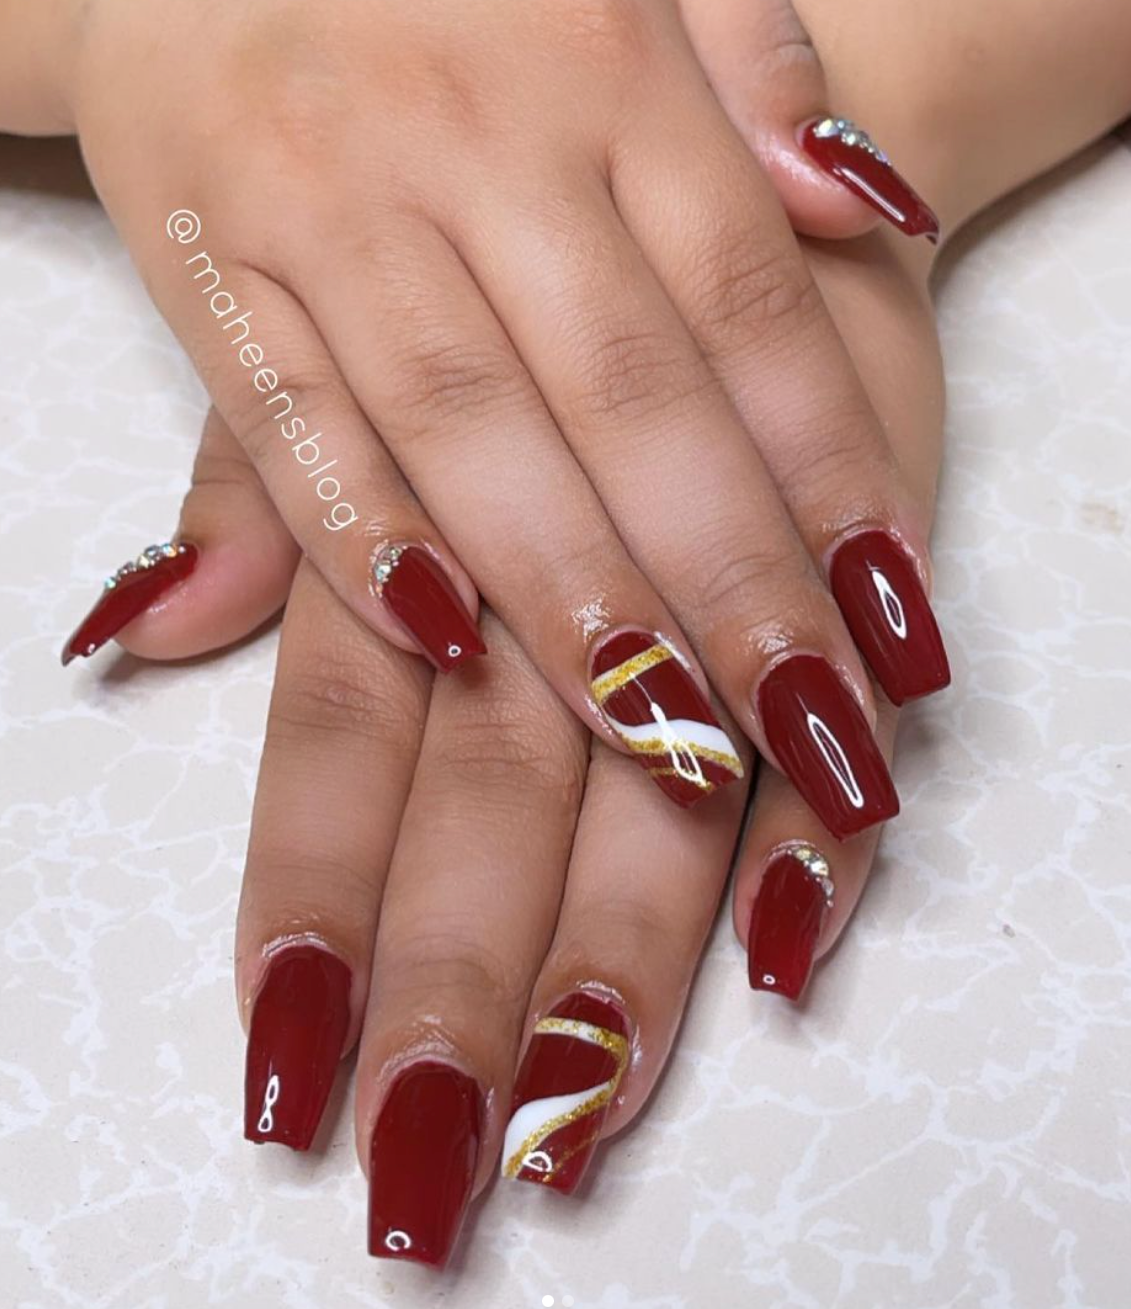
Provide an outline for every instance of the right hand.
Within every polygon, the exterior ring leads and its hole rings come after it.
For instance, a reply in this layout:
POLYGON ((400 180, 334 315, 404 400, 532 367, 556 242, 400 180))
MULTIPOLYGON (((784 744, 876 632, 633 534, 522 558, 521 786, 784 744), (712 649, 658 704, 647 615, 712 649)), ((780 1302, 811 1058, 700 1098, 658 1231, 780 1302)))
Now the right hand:
POLYGON ((288 2, 173 4, 93 0, 86 8, 73 110, 91 174, 163 311, 186 346, 296 541, 355 615, 394 642, 451 667, 479 648, 470 621, 478 587, 564 700, 614 747, 632 752, 673 800, 686 804, 740 775, 739 754, 709 705, 707 679, 742 730, 793 779, 833 833, 843 838, 895 813, 898 802, 870 730, 876 707, 857 646, 896 610, 923 635, 915 651, 890 636, 866 647, 874 669, 896 699, 938 688, 947 672, 925 594, 927 515, 905 481, 770 184, 708 87, 672 0, 573 0, 537 7, 520 0, 476 0, 468 7, 343 0, 312 9, 288 2), (374 564, 395 544, 423 546, 374 588, 374 564), (884 554, 890 595, 874 590, 875 560, 859 549, 864 528, 884 554))

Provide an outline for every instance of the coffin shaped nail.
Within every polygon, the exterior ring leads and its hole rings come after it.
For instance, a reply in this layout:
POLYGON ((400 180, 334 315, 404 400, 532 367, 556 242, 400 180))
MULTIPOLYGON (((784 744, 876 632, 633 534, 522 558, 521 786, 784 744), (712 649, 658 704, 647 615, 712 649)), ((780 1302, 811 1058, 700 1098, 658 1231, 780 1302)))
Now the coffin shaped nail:
POLYGON ((887 157, 864 131, 845 118, 827 117, 807 125, 802 132, 802 146, 818 166, 875 209, 889 222, 907 236, 925 235, 933 244, 938 241, 939 225, 936 215, 892 165, 887 157))
POLYGON ((621 1010, 611 1002, 580 991, 566 997, 537 1022, 516 1080, 510 1119, 506 1128, 501 1170, 504 1177, 539 1183, 565 1193, 573 1192, 583 1176, 628 1063, 630 1026, 621 1010))
POLYGON ((482 1096, 475 1080, 451 1065, 424 1060, 406 1067, 393 1081, 378 1116, 370 1145, 369 1252, 374 1256, 406 1259, 438 1267, 446 1262, 458 1236, 466 1212, 477 1165, 483 1109, 482 1096))
POLYGON ((372 574, 374 591, 432 664, 441 671, 450 671, 472 657, 486 653, 486 647, 476 625, 447 573, 429 551, 419 546, 397 544, 385 548, 375 557, 372 574))
POLYGON ((763 732, 783 772, 833 835, 843 840, 898 813, 900 804, 888 770, 859 704, 826 660, 813 655, 794 655, 773 666, 761 682, 757 697, 763 732))
POLYGON ((765 870, 752 910, 748 933, 748 967, 750 986, 755 989, 775 991, 793 1000, 799 999, 809 978, 821 929, 833 901, 833 883, 828 864, 823 855, 810 846, 798 844, 783 850, 773 857, 765 870))
POLYGON ((591 668, 591 693, 611 727, 668 798, 687 808, 722 786, 743 777, 744 770, 737 752, 692 676, 665 640, 640 630, 626 630, 606 638, 594 652, 591 668))
POLYGON ((897 705, 943 689, 950 681, 949 665, 938 626, 912 561, 902 547, 886 532, 875 530, 854 534, 837 548, 830 563, 830 585, 850 632, 890 701, 897 705))
POLYGON ((254 1004, 248 1039, 245 1075, 245 1138, 256 1143, 279 1142, 301 1152, 309 1148, 324 1112, 349 1026, 350 970, 339 958, 319 946, 305 944, 285 947, 273 954, 254 1004))
POLYGON ((196 546, 188 542, 149 545, 137 558, 125 564, 106 580, 101 596, 64 645, 61 655, 63 666, 78 656, 89 657, 172 588, 190 575, 198 562, 199 553, 196 546))

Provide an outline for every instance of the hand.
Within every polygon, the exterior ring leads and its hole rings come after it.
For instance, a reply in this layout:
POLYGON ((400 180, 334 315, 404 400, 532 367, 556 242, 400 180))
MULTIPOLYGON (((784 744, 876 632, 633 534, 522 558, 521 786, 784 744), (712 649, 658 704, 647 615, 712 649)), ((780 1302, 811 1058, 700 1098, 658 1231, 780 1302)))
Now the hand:
MULTIPOLYGON (((741 776, 740 753, 709 702, 707 677, 742 730, 793 779, 833 833, 844 838, 894 814, 899 803, 868 726, 876 711, 857 643, 897 702, 946 684, 946 662, 926 597, 926 528, 771 188, 709 90, 672 3, 575 1, 536 14, 517 0, 487 0, 459 12, 337 0, 334 25, 291 6, 136 10, 97 2, 88 12, 75 105, 84 150, 107 205, 299 545, 362 622, 450 668, 481 648, 469 616, 476 597, 456 554, 552 686, 611 744, 633 753, 674 801, 686 805, 741 776), (883 630, 885 604, 913 633, 906 642, 883 630), (203 236, 186 216, 166 227, 166 214, 183 208, 202 215, 203 236), (155 21, 176 66, 149 50, 155 21)), ((68 650, 90 647, 84 630, 68 650)))
MULTIPOLYGON (((371 1179, 370 1248, 375 1254, 443 1263, 467 1205, 495 1170, 565 1191, 577 1186, 598 1135, 611 1136, 640 1112, 663 1066, 726 875, 743 803, 737 787, 687 821, 672 812, 627 761, 598 743, 590 755, 584 734, 492 614, 483 617, 495 656, 433 684, 418 660, 389 647, 349 613, 308 562, 294 576, 295 550, 238 444, 217 415, 210 417, 183 520, 221 563, 194 575, 123 635, 135 650, 172 656, 190 643, 225 643, 272 609, 291 585, 254 816, 237 939, 237 990, 248 1037, 246 1135, 306 1149, 319 1127, 339 1057, 359 1043, 355 1123, 359 1156, 371 1179), (547 1130, 538 1100, 578 1094, 575 1119, 547 1130), (261 571, 249 576, 239 562, 256 543, 261 571)), ((832 842, 788 781, 764 772, 738 867, 734 926, 748 949, 751 984, 798 998, 815 957, 830 948, 850 915, 871 864, 875 837, 832 842)), ((901 465, 929 514, 939 447, 939 377, 930 316, 920 290, 879 242, 867 251, 809 254, 831 310, 858 342, 856 363, 899 442, 901 465), (905 366, 891 371, 886 361, 898 340, 905 366)), ((882 710, 880 737, 889 753, 896 712, 882 710)))

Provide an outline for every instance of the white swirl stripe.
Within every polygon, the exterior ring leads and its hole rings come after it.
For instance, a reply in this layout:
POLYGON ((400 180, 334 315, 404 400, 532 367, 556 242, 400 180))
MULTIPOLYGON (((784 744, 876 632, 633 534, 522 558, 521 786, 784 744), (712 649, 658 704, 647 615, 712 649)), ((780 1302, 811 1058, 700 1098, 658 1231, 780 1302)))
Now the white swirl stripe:
POLYGON ((827 726, 817 715, 810 712, 806 715, 808 729, 824 759, 853 808, 860 809, 864 807, 865 800, 843 748, 835 736, 827 726))
MULTIPOLYGON (((697 720, 678 719, 672 720, 664 719, 660 726, 659 734, 665 743, 685 743, 699 746, 734 760, 736 766, 741 766, 731 741, 721 729, 697 720)), ((658 734, 656 722, 636 725, 625 724, 606 714, 613 729, 628 742, 639 742, 654 739, 658 734)))
POLYGON ((274 1124, 272 1109, 277 1102, 281 1092, 281 1080, 278 1074, 273 1074, 269 1079, 266 1085, 262 1112, 257 1124, 257 1130, 262 1133, 267 1133, 273 1130, 274 1124))

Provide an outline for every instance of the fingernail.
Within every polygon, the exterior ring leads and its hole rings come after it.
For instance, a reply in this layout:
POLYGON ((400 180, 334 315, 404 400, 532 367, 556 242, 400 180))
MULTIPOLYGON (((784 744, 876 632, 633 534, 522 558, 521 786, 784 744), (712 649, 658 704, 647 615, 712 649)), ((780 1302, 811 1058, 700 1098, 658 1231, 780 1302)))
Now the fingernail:
POLYGON ((931 209, 896 170, 867 134, 847 119, 827 117, 808 124, 802 132, 802 146, 818 166, 870 205, 899 230, 909 236, 925 235, 933 243, 938 243, 939 221, 931 209))
POLYGON ((571 1194, 582 1178, 628 1062, 630 1028, 618 1006, 587 993, 575 992, 558 1004, 537 1023, 516 1080, 510 1118, 505 1134, 501 1171, 503 1176, 541 1184, 571 1194))
POLYGON ((171 588, 188 577, 196 566, 199 555, 196 545, 186 542, 150 545, 135 559, 122 566, 105 582, 102 595, 65 644, 60 658, 64 666, 77 656, 89 657, 123 628, 150 607, 171 588))
POLYGON ((310 1147, 329 1097, 349 1025, 350 970, 339 958, 316 945, 286 946, 271 957, 266 975, 255 1000, 248 1037, 245 1078, 245 1138, 256 1143, 279 1142, 301 1152, 310 1147))
POLYGON ((951 682, 949 666, 939 629, 912 562, 901 546, 886 532, 875 530, 852 535, 835 550, 830 566, 830 583, 836 600, 857 645, 889 699, 896 705, 940 690, 951 682))
POLYGON ((758 707, 766 739, 786 776, 834 836, 841 841, 899 812, 898 798, 883 758, 858 703, 826 660, 812 655, 794 655, 773 666, 758 690, 758 707))
POLYGON ((665 794, 678 805, 685 808, 744 775, 741 759, 688 670, 664 640, 638 629, 614 633, 597 647, 591 663, 591 692, 610 726, 665 794))
POLYGON ((375 558, 372 571, 374 591, 433 665, 441 671, 450 671, 469 658, 486 653, 486 647, 476 625, 447 574, 430 552, 418 546, 392 545, 381 550, 375 558))
POLYGON ((801 996, 811 972, 814 954, 824 921, 833 901, 833 883, 827 861, 818 851, 808 845, 794 845, 778 853, 767 866, 752 910, 748 935, 748 963, 750 984, 753 989, 774 991, 796 1001, 801 996))
POLYGON ((369 1253, 375 1256, 407 1259, 438 1267, 444 1265, 457 1238, 471 1193, 477 1163, 483 1107, 482 1098, 476 1081, 448 1064, 424 1060, 408 1067, 393 1081, 376 1122, 371 1143, 369 1206, 369 1253))

